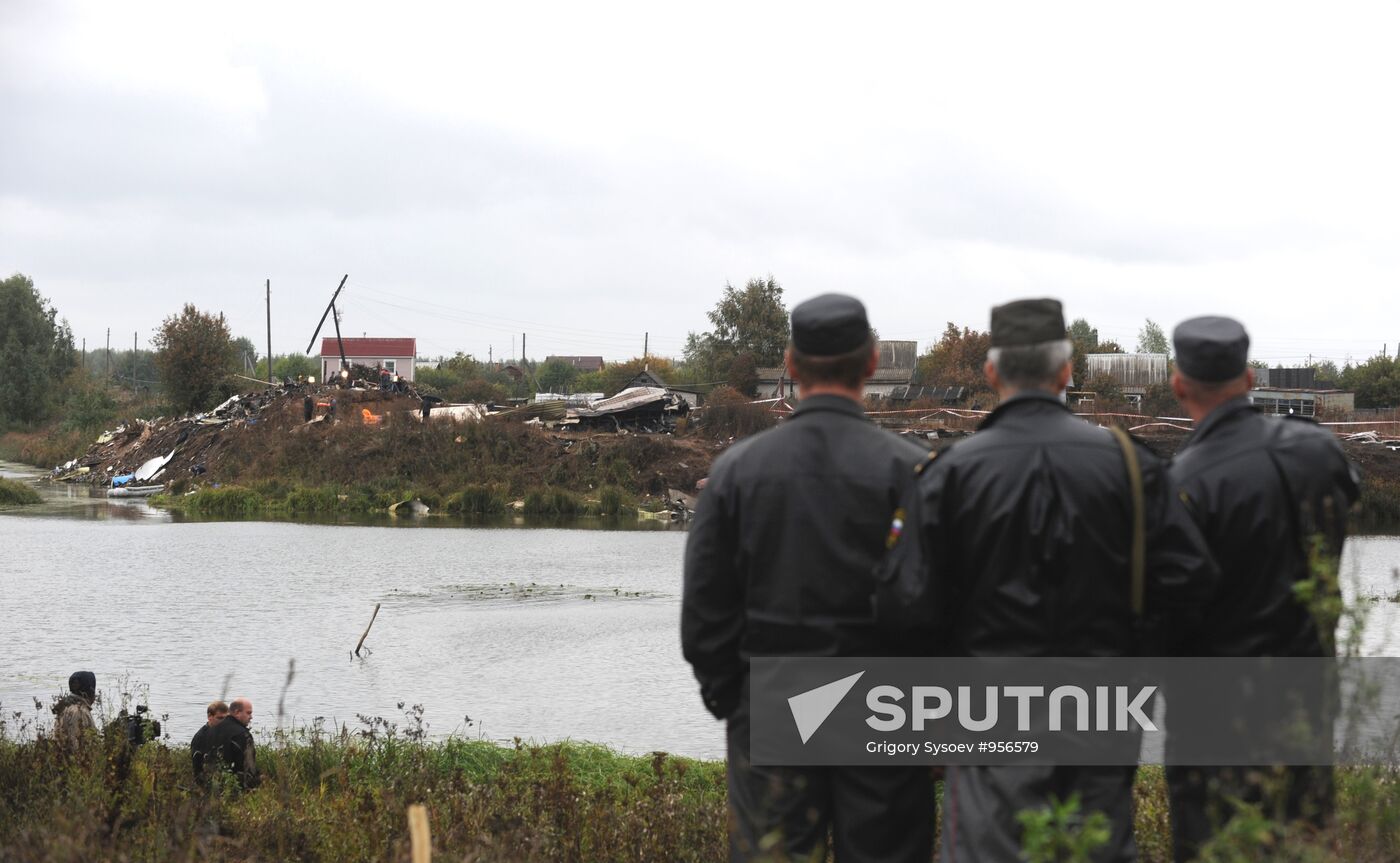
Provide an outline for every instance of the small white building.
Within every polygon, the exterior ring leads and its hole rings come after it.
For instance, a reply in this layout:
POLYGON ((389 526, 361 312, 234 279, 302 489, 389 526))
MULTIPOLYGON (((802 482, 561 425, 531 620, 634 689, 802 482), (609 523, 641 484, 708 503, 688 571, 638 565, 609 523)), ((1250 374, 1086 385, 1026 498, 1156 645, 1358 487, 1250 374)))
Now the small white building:
MULTIPOLYGON (((360 365, 375 369, 381 367, 411 383, 415 378, 416 338, 342 338, 345 359, 352 365, 360 365)), ((320 356, 321 380, 325 381, 337 374, 341 366, 341 349, 335 337, 324 337, 320 356)))

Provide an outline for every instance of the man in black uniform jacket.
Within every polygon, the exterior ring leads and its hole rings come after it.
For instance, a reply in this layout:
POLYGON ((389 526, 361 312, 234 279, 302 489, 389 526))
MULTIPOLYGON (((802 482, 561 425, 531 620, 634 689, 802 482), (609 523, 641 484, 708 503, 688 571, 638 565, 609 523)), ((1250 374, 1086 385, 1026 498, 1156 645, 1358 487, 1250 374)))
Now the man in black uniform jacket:
MULTIPOLYGON (((1015 301, 991 310, 991 346, 984 374, 1002 400, 973 436, 951 447, 921 471, 908 510, 908 528, 891 555, 902 583, 926 583, 939 637, 931 652, 974 657, 1110 657, 1168 650, 1167 634, 1196 611, 1213 586, 1217 572, 1196 526, 1168 484, 1166 466, 1145 448, 1131 443, 1142 479, 1145 547, 1141 616, 1135 615, 1131 565, 1135 510, 1124 448, 1109 431, 1074 417, 1060 398, 1070 378, 1072 351, 1058 300, 1015 301)), ((1092 856, 1095 861, 1135 861, 1132 796, 1135 766, 960 766, 948 768, 944 792, 941 859, 967 863, 1000 863, 1021 858, 1020 811, 1079 794, 1082 810, 1106 812, 1112 827, 1109 842, 1092 856)))
POLYGON ((815 851, 821 860, 830 830, 837 860, 929 861, 936 808, 928 767, 828 768, 760 767, 749 763, 748 660, 754 656, 868 656, 906 653, 889 627, 875 625, 873 569, 880 559, 900 488, 927 450, 874 426, 862 413, 862 384, 877 368, 878 354, 862 303, 851 297, 829 293, 800 304, 792 311, 792 339, 786 357, 787 370, 799 384, 800 405, 782 425, 737 443, 716 460, 696 510, 686 547, 682 623, 683 655, 693 666, 706 707, 727 725, 731 860, 761 857, 759 840, 776 833, 781 839, 771 853, 804 860, 815 851))
POLYGON ((208 784, 208 771, 214 767, 214 752, 213 739, 215 727, 228 715, 229 709, 227 704, 220 699, 208 704, 206 711, 206 724, 195 733, 190 744, 193 772, 196 782, 202 786, 208 784))
POLYGON ((213 757, 217 763, 234 774, 243 789, 255 788, 261 781, 256 762, 254 740, 248 728, 253 714, 253 707, 250 699, 238 698, 230 702, 228 715, 214 727, 212 743, 213 757))
MULTIPOLYGON (((1334 655, 1335 621, 1321 624, 1294 594, 1294 585, 1312 578, 1307 549, 1315 548, 1329 566, 1336 566, 1345 536, 1347 511, 1358 495, 1359 478, 1332 434, 1310 421, 1267 417, 1253 407, 1248 397, 1254 374, 1247 366, 1248 336, 1240 322, 1224 317, 1199 317, 1181 323, 1173 333, 1178 362, 1172 381, 1174 393, 1198 427, 1171 464, 1172 482, 1183 492, 1221 570, 1221 581, 1191 639, 1192 654, 1222 657, 1318 657, 1334 655)), ((1331 768, 1252 769, 1172 766, 1167 769, 1175 855, 1178 862, 1194 859, 1201 843, 1230 816, 1229 798, 1263 806, 1265 815, 1290 820, 1304 818, 1321 827, 1332 810, 1331 768)))

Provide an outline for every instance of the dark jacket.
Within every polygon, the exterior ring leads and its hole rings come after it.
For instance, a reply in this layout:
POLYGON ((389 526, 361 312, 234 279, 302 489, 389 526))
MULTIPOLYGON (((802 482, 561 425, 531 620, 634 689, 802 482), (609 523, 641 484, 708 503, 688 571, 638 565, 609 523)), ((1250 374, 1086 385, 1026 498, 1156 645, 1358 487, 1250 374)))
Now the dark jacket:
POLYGON ((740 702, 750 657, 757 655, 884 655, 900 650, 892 633, 876 624, 873 611, 874 567, 881 556, 900 487, 927 450, 874 426, 855 402, 835 395, 807 397, 784 424, 735 444, 715 462, 692 521, 686 549, 681 627, 683 654, 693 667, 706 705, 718 718, 730 715, 740 702))
POLYGON ((213 743, 214 727, 205 722, 193 736, 190 746, 192 759, 193 774, 197 782, 203 784, 207 782, 206 769, 213 767, 213 743))
POLYGON ((919 554, 903 554, 904 563, 929 581, 930 605, 943 639, 930 651, 973 656, 1110 656, 1171 651, 1170 640, 1212 591, 1217 573, 1198 529, 1168 483, 1165 465, 1143 446, 1135 447, 1143 476, 1147 527, 1144 619, 1136 622, 1131 607, 1132 498, 1122 450, 1110 432, 1073 416, 1059 400, 1047 393, 1029 392, 1008 399, 989 415, 974 436, 951 447, 923 470, 908 508, 911 521, 893 559, 898 560, 911 542, 919 554))
POLYGON ((1226 403, 1207 416, 1173 461, 1170 472, 1174 482, 1189 498, 1190 507, 1223 573, 1194 638, 1201 656, 1315 656, 1330 654, 1307 607, 1294 596, 1293 585, 1311 576, 1303 545, 1313 536, 1322 539, 1321 552, 1336 561, 1345 536, 1347 511, 1359 495, 1359 475, 1331 433, 1309 421, 1264 416, 1243 398, 1226 403))
POLYGON ((260 782, 260 775, 257 768, 254 741, 247 727, 230 714, 213 727, 210 750, 216 763, 234 774, 244 789, 256 787, 260 782))

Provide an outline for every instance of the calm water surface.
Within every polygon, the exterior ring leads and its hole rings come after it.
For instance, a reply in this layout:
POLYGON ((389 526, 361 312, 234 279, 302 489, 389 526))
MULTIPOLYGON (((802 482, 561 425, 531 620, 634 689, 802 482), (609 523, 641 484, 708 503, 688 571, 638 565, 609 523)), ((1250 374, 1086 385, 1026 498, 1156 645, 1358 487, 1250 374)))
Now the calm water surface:
MULTIPOLYGON (((443 529, 263 522, 183 522, 143 504, 89 497, 86 489, 46 489, 44 506, 0 514, 0 706, 34 715, 33 701, 65 690, 67 675, 80 667, 94 670, 104 691, 146 686, 153 711, 170 715, 165 727, 176 741, 189 737, 203 720, 203 704, 221 694, 253 697, 256 727, 276 726, 278 697, 284 697, 284 724, 319 717, 360 728, 358 715, 403 719, 399 705, 423 704, 430 733, 538 740, 584 739, 639 753, 662 750, 702 757, 722 757, 721 729, 705 712, 679 648, 678 622, 684 532, 486 527, 443 529), (373 652, 358 660, 351 654, 376 602, 383 605, 366 643, 373 652), (295 660, 295 677, 283 692, 290 660, 295 660)), ((1400 565, 1400 537, 1354 537, 1342 569, 1349 592, 1375 598, 1365 640, 1367 653, 1400 656, 1393 633, 1400 624, 1394 569, 1400 565)), ((3 475, 22 475, 26 469, 0 464, 3 475)))

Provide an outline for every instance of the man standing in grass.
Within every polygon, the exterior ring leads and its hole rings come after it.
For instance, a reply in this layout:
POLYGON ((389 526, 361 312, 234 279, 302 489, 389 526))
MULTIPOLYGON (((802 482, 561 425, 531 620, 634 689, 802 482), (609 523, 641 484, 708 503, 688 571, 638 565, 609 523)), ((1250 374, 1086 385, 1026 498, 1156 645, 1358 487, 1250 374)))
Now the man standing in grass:
POLYGON ((731 860, 824 858, 829 832, 837 860, 929 861, 935 810, 932 779, 928 767, 812 768, 755 766, 749 760, 749 659, 754 656, 869 656, 905 654, 911 648, 873 618, 874 569, 881 556, 901 486, 927 451, 878 428, 863 415, 862 386, 878 365, 878 351, 863 305, 853 297, 828 293, 793 309, 786 369, 799 384, 800 406, 782 425, 739 442, 717 459, 696 509, 686 548, 682 618, 682 651, 694 669, 706 707, 727 725, 731 860))
MULTIPOLYGON (((1336 618, 1317 613, 1300 599, 1299 587, 1309 587, 1318 599, 1337 596, 1336 571, 1347 529, 1347 512, 1359 494, 1359 476, 1330 432, 1301 417, 1265 417, 1249 399, 1254 374, 1247 364, 1249 337, 1240 322, 1224 317, 1199 317, 1182 322, 1173 334, 1178 362, 1171 381, 1175 395, 1197 427, 1171 464, 1172 480, 1186 498, 1223 575, 1191 640, 1196 655, 1220 657, 1329 657, 1334 655, 1336 618)), ((1168 766, 1175 860, 1193 860, 1203 842, 1231 816, 1234 801, 1260 806, 1266 816, 1323 827, 1333 810, 1333 775, 1329 767, 1255 768, 1168 766)))
POLYGON ((260 775, 257 767, 254 741, 249 729, 253 713, 253 705, 248 698, 236 698, 229 705, 228 713, 214 728, 211 742, 214 758, 237 778, 241 787, 246 790, 257 787, 260 782, 260 775))
POLYGON ((220 699, 208 704, 206 711, 207 720, 205 725, 200 727, 192 739, 191 746, 193 773, 197 782, 202 785, 208 785, 207 770, 213 766, 214 751, 213 739, 216 726, 229 714, 229 706, 220 699))
POLYGON ((78 671, 71 675, 68 682, 70 693, 52 706, 55 717, 54 737, 66 751, 77 752, 87 739, 95 735, 96 730, 91 710, 96 698, 96 675, 90 671, 78 671))

